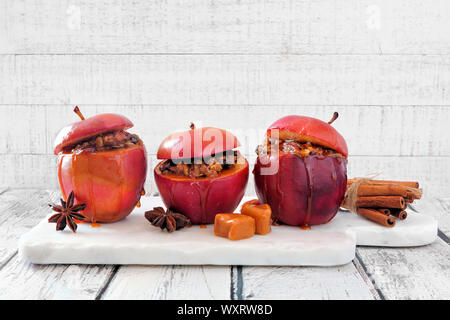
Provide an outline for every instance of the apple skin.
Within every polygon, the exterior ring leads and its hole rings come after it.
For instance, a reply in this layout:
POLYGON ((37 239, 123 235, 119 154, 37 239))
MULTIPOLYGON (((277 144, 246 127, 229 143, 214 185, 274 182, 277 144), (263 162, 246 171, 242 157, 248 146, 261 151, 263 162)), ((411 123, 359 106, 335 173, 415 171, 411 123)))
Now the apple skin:
POLYGON ((229 213, 235 210, 244 196, 249 174, 249 166, 246 159, 245 163, 217 177, 192 179, 187 177, 161 174, 159 167, 162 162, 158 164, 154 171, 154 175, 155 181, 166 208, 170 208, 187 216, 193 224, 210 224, 214 223, 215 215, 219 213, 229 213))
POLYGON ((82 152, 78 154, 70 153, 59 153, 58 173, 59 181, 63 196, 66 200, 69 194, 73 189, 75 196, 75 203, 86 203, 88 207, 82 212, 88 222, 117 222, 130 214, 140 199, 146 178, 147 166, 146 151, 144 146, 91 153, 82 152))
POLYGON ((100 114, 81 121, 76 122, 63 128, 56 137, 54 145, 54 154, 57 155, 62 151, 64 147, 70 146, 94 136, 111 131, 124 130, 133 127, 133 123, 127 118, 121 115, 115 114, 108 113, 104 114, 100 114))
POLYGON ((279 119, 268 128, 266 135, 270 137, 274 134, 274 130, 278 130, 280 138, 284 140, 294 140, 302 142, 308 141, 334 150, 338 152, 347 158, 348 154, 348 148, 345 139, 340 135, 338 131, 329 124, 318 119, 304 116, 291 115, 279 119))
POLYGON ((212 127, 205 127, 188 130, 188 131, 174 133, 165 138, 160 145, 157 154, 157 159, 181 159, 207 157, 217 153, 221 153, 239 147, 240 143, 234 135, 226 130, 212 127))
POLYGON ((328 222, 336 215, 346 190, 347 175, 346 170, 346 160, 330 156, 310 156, 302 158, 294 154, 280 154, 259 156, 254 169, 255 189, 260 202, 270 204, 272 211, 272 218, 282 223, 295 226, 303 226, 323 224, 328 222), (279 170, 274 175, 261 175, 261 169, 268 166, 273 166, 279 160, 279 170))

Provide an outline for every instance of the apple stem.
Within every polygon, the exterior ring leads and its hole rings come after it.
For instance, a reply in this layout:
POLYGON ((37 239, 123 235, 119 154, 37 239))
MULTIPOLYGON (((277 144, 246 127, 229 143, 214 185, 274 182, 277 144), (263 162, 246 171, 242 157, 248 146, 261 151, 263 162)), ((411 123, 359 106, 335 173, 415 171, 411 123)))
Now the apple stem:
POLYGON ((193 130, 195 129, 195 126, 193 122, 191 122, 190 125, 190 129, 193 130))
POLYGON ((331 125, 336 119, 337 119, 339 115, 338 112, 334 112, 332 119, 327 123, 331 125))
POLYGON ((83 115, 78 107, 79 106, 76 106, 73 111, 79 116, 81 120, 85 120, 84 116, 83 115))

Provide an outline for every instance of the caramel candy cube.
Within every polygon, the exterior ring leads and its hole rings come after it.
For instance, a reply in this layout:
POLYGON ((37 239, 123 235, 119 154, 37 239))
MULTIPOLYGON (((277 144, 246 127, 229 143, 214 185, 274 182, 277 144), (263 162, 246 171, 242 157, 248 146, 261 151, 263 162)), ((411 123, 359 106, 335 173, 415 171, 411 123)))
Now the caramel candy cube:
POLYGON ((249 238, 253 236, 255 232, 255 219, 249 216, 240 214, 228 213, 220 213, 215 216, 214 231, 216 236, 225 237, 231 240, 239 240, 249 238))
POLYGON ((271 232, 271 214, 272 214, 270 206, 267 204, 260 204, 259 201, 256 199, 245 202, 242 206, 241 210, 241 214, 245 215, 250 216, 255 219, 256 225, 256 234, 264 235, 271 232))

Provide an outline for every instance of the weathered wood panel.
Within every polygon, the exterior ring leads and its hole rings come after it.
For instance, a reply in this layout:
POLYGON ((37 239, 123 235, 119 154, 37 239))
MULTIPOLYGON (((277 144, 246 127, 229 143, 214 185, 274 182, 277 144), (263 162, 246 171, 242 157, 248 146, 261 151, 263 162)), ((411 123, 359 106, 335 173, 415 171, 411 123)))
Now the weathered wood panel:
POLYGON ((122 266, 118 271, 102 296, 102 299, 130 299, 145 300, 150 299, 154 300, 181 299, 195 300, 200 299, 215 299, 226 300, 230 299, 231 271, 230 267, 224 266, 122 266))
POLYGON ((91 300, 96 298, 106 284, 115 267, 109 266, 81 265, 34 265, 22 260, 16 256, 0 271, 0 299, 7 299, 46 300, 50 299, 59 300, 91 300))
POLYGON ((376 288, 380 289, 386 299, 450 299, 450 288, 447 283, 450 278, 450 246, 438 238, 432 245, 420 247, 396 249, 392 248, 362 247, 358 247, 357 252, 364 264, 370 278, 374 281, 376 288))
POLYGON ((378 298, 375 292, 368 284, 352 263, 338 267, 242 267, 242 299, 276 299, 281 300, 302 299, 360 299, 364 300, 378 298))
MULTIPOLYGON (((262 141, 267 127, 278 118, 292 114, 306 115, 328 121, 335 110, 341 115, 333 125, 346 139, 351 156, 450 156, 450 130, 448 130, 448 119, 450 119, 450 107, 444 106, 283 106, 230 106, 226 105, 214 106, 155 106, 151 105, 101 106, 84 105, 80 107, 86 117, 101 113, 117 113, 125 115, 133 121, 135 126, 131 131, 139 134, 145 143, 147 151, 155 155, 160 143, 170 133, 180 130, 187 130, 191 121, 198 126, 212 126, 226 128, 237 135, 242 145, 241 151, 246 154, 252 154, 258 144, 262 141)), ((64 126, 79 119, 72 111, 73 105, 48 106, 44 105, 6 105, 0 107, 0 111, 6 116, 0 118, 0 153, 41 154, 52 154, 54 140, 59 130, 64 126)))
POLYGON ((447 14, 450 9, 449 3, 444 0, 425 1, 415 0, 377 0, 267 1, 242 0, 188 1, 96 1, 95 5, 89 1, 7 0, 0 3, 3 21, 0 25, 0 53, 200 53, 247 53, 270 54, 341 53, 364 54, 371 53, 382 54, 405 53, 450 53, 450 44, 446 31, 450 28, 447 14))
POLYGON ((446 193, 448 193, 443 197, 437 198, 435 202, 433 202, 437 207, 437 212, 439 212, 439 214, 437 218, 439 222, 439 228, 449 239, 450 237, 450 197, 447 196, 450 194, 450 190, 447 189, 446 193))
POLYGON ((17 253, 17 243, 20 236, 30 229, 50 212, 48 208, 48 204, 59 199, 56 191, 36 190, 10 190, 0 194, 0 267, 8 261, 11 257, 17 253))
POLYGON ((287 56, 263 55, 95 55, 0 55, 0 104, 101 104, 202 105, 437 105, 450 105, 450 55, 392 55, 388 56, 358 55, 291 55, 287 56))

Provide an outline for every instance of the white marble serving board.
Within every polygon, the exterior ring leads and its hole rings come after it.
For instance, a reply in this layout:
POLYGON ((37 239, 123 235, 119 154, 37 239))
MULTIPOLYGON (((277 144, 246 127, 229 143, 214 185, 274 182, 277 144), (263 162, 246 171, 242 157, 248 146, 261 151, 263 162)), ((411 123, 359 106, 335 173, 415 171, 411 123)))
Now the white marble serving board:
POLYGON ((288 266, 329 266, 346 264, 354 259, 356 245, 383 246, 394 247, 427 245, 437 238, 437 221, 430 216, 409 211, 407 220, 397 222, 394 228, 386 228, 349 212, 339 212, 331 222, 325 225, 313 226, 311 230, 303 230, 297 227, 283 226, 274 226, 271 233, 263 236, 259 235, 241 241, 232 241, 214 235, 213 224, 204 229, 197 226, 180 230, 170 234, 151 225, 144 217, 144 212, 156 206, 163 206, 159 197, 142 197, 142 206, 125 219, 114 224, 104 224, 96 228, 84 223, 78 225, 77 233, 73 233, 68 229, 59 232, 55 232, 55 224, 48 223, 46 218, 19 240, 19 255, 35 264, 133 264, 166 265, 265 265, 288 266))

